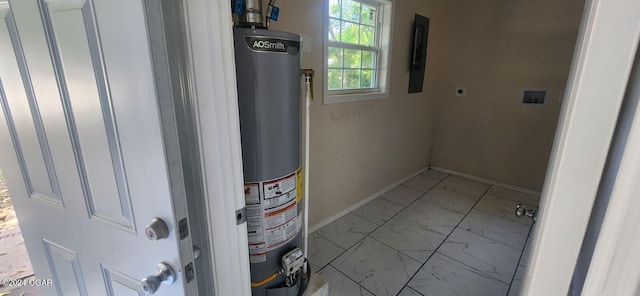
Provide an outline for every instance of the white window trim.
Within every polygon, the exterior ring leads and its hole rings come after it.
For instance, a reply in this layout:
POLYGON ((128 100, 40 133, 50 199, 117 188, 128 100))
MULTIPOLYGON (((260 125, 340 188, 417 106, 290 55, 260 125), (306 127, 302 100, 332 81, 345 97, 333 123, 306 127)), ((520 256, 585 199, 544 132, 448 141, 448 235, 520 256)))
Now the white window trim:
POLYGON ((352 102, 381 99, 389 97, 389 78, 392 37, 393 11, 393 6, 392 1, 388 0, 372 1, 374 0, 354 0, 358 2, 373 4, 380 4, 380 13, 382 20, 379 31, 379 43, 378 68, 376 72, 377 88, 331 91, 332 93, 328 90, 328 67, 327 63, 328 55, 327 47, 335 43, 328 40, 329 12, 329 0, 324 0, 323 13, 323 36, 323 62, 323 103, 328 104, 352 102))

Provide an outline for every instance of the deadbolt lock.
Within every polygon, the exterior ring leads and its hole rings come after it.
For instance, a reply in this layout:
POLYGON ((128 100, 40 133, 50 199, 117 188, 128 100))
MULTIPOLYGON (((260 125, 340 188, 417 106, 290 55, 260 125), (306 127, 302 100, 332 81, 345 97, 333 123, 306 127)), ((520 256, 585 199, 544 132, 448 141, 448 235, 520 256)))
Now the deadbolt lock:
POLYGON ((148 295, 153 295, 159 288, 162 283, 169 285, 173 284, 176 279, 176 274, 173 268, 165 262, 161 262, 161 263, 157 265, 156 272, 157 274, 142 279, 141 283, 143 291, 148 295))
POLYGON ((158 218, 154 218, 146 227, 145 229, 145 233, 148 239, 154 241, 161 239, 167 238, 169 234, 169 229, 167 225, 162 219, 158 218))

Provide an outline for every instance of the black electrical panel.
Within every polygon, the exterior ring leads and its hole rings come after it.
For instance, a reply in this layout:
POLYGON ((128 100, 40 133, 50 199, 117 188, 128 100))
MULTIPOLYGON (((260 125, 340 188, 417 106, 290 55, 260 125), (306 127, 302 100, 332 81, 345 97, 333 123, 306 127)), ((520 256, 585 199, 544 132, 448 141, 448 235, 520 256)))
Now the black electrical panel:
POLYGON ((427 46, 429 26, 429 18, 416 14, 415 19, 412 51, 410 65, 409 93, 413 93, 422 92, 423 88, 423 84, 426 66, 426 62, 427 46))

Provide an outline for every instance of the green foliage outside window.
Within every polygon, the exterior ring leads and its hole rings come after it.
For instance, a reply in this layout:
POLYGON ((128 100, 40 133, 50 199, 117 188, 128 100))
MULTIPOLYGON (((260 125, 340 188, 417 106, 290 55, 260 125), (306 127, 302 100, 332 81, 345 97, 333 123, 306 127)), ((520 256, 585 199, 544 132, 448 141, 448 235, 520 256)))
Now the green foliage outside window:
POLYGON ((327 64, 328 68, 328 90, 376 88, 376 80, 377 58, 378 52, 376 39, 377 13, 377 6, 365 4, 351 0, 329 0, 329 19, 328 38, 330 42, 327 64))

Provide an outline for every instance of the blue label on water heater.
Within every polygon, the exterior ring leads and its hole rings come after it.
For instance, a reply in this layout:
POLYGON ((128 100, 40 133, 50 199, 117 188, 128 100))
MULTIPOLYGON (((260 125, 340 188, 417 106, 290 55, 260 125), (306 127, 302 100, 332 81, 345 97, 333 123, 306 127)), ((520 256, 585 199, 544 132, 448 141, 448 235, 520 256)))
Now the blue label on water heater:
POLYGON ((271 12, 270 19, 274 21, 277 21, 279 16, 279 7, 274 7, 276 6, 268 5, 271 6, 271 12))
POLYGON ((243 0, 234 0, 233 3, 233 13, 236 14, 242 14, 243 10, 243 0))

